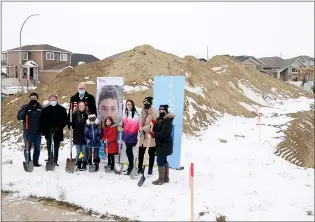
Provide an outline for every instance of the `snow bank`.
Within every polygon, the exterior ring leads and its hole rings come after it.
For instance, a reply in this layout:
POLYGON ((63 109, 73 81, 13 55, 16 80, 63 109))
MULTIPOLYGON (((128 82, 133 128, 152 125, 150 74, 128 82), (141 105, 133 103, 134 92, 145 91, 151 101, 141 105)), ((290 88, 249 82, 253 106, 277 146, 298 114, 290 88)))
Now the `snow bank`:
POLYGON ((149 87, 141 85, 132 86, 128 85, 124 85, 124 91, 127 93, 140 92, 149 90, 149 87))

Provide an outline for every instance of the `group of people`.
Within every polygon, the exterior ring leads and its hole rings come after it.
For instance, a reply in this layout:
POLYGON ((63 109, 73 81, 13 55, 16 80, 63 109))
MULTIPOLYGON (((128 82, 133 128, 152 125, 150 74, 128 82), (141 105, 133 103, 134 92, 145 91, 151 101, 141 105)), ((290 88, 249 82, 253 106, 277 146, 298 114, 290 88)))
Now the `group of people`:
MULTIPOLYGON (((33 157, 32 159, 29 151, 29 160, 32 160, 35 167, 43 166, 38 162, 40 154, 41 135, 45 136, 47 145, 48 157, 46 161, 54 161, 58 167, 58 157, 60 144, 64 137, 63 129, 67 126, 73 131, 73 143, 76 147, 77 152, 76 159, 76 171, 85 171, 88 164, 94 164, 97 172, 100 163, 99 150, 103 143, 104 151, 108 157, 108 164, 113 172, 115 164, 115 157, 119 152, 119 128, 123 129, 121 139, 126 145, 126 154, 128 158, 128 167, 124 172, 129 176, 134 167, 134 156, 133 151, 134 147, 139 147, 138 158, 138 174, 143 173, 143 162, 146 149, 148 145, 149 161, 148 174, 152 176, 155 157, 157 162, 159 178, 151 183, 155 185, 160 185, 169 182, 169 165, 166 157, 173 153, 172 125, 175 115, 168 112, 168 105, 160 105, 157 112, 153 106, 153 97, 144 97, 142 110, 139 114, 133 100, 127 100, 123 112, 122 119, 118 121, 117 115, 110 111, 118 109, 119 105, 112 104, 111 108, 106 107, 106 103, 102 104, 103 100, 99 99, 98 109, 104 111, 103 114, 100 110, 100 118, 97 117, 97 109, 94 96, 88 93, 84 83, 78 84, 78 91, 70 100, 70 107, 68 113, 65 108, 58 103, 58 97, 54 95, 49 96, 49 105, 44 108, 38 101, 38 94, 34 92, 29 95, 29 103, 22 106, 18 112, 17 117, 18 120, 23 120, 23 135, 26 147, 26 138, 30 147, 34 146, 33 157), (53 155, 51 151, 52 142, 54 146, 53 155)), ((103 92, 103 99, 112 99, 114 90, 110 87, 103 92)), ((24 157, 27 159, 26 149, 24 149, 24 157)))

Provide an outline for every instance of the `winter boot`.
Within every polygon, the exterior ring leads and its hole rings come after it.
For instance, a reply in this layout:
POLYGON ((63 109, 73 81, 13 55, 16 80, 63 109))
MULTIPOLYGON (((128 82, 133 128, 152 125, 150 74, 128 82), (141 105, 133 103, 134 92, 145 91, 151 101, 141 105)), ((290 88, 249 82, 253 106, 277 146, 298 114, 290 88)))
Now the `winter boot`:
POLYGON ((164 184, 165 168, 165 166, 161 167, 158 167, 159 177, 157 180, 152 182, 153 185, 160 185, 164 184))
POLYGON ((83 165, 80 171, 86 171, 87 169, 87 162, 85 161, 83 161, 83 165))
POLYGON ((142 168, 138 168, 138 170, 137 174, 142 174, 143 169, 142 168))
POLYGON ((133 169, 129 169, 129 168, 124 172, 127 172, 123 175, 130 175, 132 170, 133 169))
POLYGON ((79 171, 83 168, 81 168, 82 161, 77 161, 77 166, 75 170, 75 171, 79 171))
POLYGON ((164 181, 165 183, 169 183, 170 182, 169 177, 169 164, 167 163, 165 163, 165 170, 164 181))
POLYGON ((95 167, 95 172, 99 170, 99 166, 100 160, 99 158, 95 158, 94 161, 95 165, 94 163, 95 167))

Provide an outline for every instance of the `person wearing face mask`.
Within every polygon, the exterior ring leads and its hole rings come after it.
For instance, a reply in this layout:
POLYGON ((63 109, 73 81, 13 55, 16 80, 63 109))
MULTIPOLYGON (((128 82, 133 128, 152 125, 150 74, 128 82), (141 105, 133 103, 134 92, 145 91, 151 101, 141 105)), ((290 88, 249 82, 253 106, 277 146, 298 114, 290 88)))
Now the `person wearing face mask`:
MULTIPOLYGON (((73 112, 78 105, 79 102, 84 102, 85 106, 85 111, 88 115, 93 114, 96 116, 97 116, 97 112, 95 100, 95 97, 87 92, 85 82, 84 84, 83 82, 78 84, 78 92, 74 95, 71 97, 70 102, 71 107, 73 107, 72 112, 73 112)), ((69 128, 71 124, 70 121, 70 108, 68 113, 68 117, 69 123, 68 121, 69 128)))
MULTIPOLYGON (((23 120, 23 136, 25 144, 24 153, 25 161, 27 160, 26 147, 26 133, 28 134, 29 149, 31 149, 33 144, 34 146, 33 157, 33 166, 38 167, 43 166, 38 162, 40 155, 41 136, 40 121, 40 117, 43 109, 40 103, 38 103, 38 94, 34 92, 32 92, 29 96, 29 103, 22 106, 18 112, 17 116, 17 120, 23 120), (28 131, 26 132, 26 114, 28 117, 28 131)), ((31 152, 29 152, 29 159, 31 162, 31 152)))
POLYGON ((47 143, 48 159, 49 162, 52 158, 50 154, 52 142, 54 143, 54 150, 53 159, 57 167, 58 166, 59 166, 57 162, 58 162, 59 150, 61 141, 63 141, 64 137, 63 130, 65 126, 66 126, 68 122, 67 113, 66 109, 62 106, 58 104, 58 99, 56 95, 51 95, 49 98, 49 105, 43 109, 43 111, 41 117, 41 129, 42 133, 45 137, 47 143))
POLYGON ((172 155, 173 151, 173 140, 172 135, 173 125, 173 121, 175 117, 175 114, 169 113, 168 110, 169 105, 160 105, 159 110, 159 117, 154 121, 150 124, 153 124, 153 130, 149 134, 150 138, 155 138, 156 146, 156 151, 157 161, 159 176, 157 180, 152 182, 152 184, 157 185, 161 185, 169 182, 169 165, 167 160, 167 156, 172 155))
MULTIPOLYGON (((148 133, 150 130, 150 124, 152 120, 156 120, 157 116, 157 112, 155 110, 152 105, 153 98, 151 97, 146 97, 143 101, 143 108, 140 115, 139 130, 140 136, 139 143, 138 170, 138 174, 142 172, 143 162, 145 151, 147 147, 148 139, 148 133)), ((155 157, 155 151, 156 147, 154 138, 153 137, 150 141, 149 147, 150 147, 148 152, 149 154, 149 165, 148 174, 152 176, 155 157)))
POLYGON ((78 103, 78 105, 73 114, 72 124, 73 134, 73 143, 76 147, 77 155, 76 154, 77 166, 76 171, 84 171, 88 168, 86 168, 87 164, 87 156, 86 143, 84 137, 84 130, 86 122, 88 118, 88 116, 85 111, 85 105, 82 101, 78 103), (83 156, 81 159, 79 158, 82 151, 83 156))

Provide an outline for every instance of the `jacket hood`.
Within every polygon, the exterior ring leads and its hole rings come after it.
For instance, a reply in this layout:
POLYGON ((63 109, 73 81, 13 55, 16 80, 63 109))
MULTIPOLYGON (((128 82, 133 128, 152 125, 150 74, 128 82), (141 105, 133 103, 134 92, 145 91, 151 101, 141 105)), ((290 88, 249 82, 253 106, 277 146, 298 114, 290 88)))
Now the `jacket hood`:
MULTIPOLYGON (((94 123, 94 124, 98 125, 99 124, 99 120, 97 117, 94 123)), ((91 125, 92 124, 89 120, 88 118, 86 121, 87 126, 88 125, 91 125)))
POLYGON ((167 119, 172 119, 176 117, 176 115, 172 113, 168 113, 162 118, 167 119))

